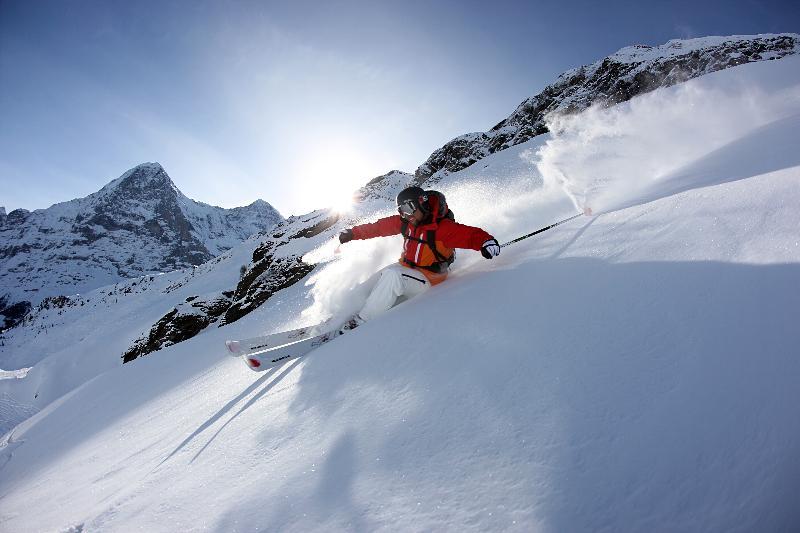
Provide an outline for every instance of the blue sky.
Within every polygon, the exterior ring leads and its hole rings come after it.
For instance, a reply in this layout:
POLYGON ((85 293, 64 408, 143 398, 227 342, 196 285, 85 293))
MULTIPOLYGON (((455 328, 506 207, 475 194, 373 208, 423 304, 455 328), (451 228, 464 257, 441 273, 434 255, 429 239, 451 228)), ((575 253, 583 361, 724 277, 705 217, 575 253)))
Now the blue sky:
POLYGON ((287 216, 330 205, 331 198, 393 168, 412 172, 436 149, 456 135, 490 128, 567 69, 593 62, 629 44, 660 44, 672 38, 800 31, 800 4, 796 1, 530 1, 379 1, 158 1, 0 0, 0 207, 35 209, 92 193, 136 164, 158 160, 183 192, 196 200, 226 207, 248 204, 258 198, 266 199, 287 216))

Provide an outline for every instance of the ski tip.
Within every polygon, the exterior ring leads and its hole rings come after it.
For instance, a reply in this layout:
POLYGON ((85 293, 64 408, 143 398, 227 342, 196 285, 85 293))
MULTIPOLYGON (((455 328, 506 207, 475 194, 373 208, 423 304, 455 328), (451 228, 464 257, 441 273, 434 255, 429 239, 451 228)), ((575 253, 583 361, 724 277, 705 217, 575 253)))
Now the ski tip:
POLYGON ((239 342, 240 341, 230 340, 226 340, 225 344, 228 350, 231 354, 237 354, 241 352, 241 346, 239 342))
POLYGON ((593 213, 591 208, 587 206, 583 208, 583 214, 586 216, 592 216, 593 213))

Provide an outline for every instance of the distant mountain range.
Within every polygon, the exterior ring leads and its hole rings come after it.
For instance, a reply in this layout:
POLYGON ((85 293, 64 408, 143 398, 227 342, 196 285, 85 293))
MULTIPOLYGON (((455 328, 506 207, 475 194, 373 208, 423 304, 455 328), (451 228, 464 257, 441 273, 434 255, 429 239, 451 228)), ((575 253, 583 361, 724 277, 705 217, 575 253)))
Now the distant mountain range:
POLYGON ((245 207, 225 209, 191 200, 180 192, 159 163, 146 163, 133 168, 94 194, 31 212, 21 209, 6 214, 4 208, 0 212, 0 311, 9 322, 15 320, 46 297, 81 293, 126 279, 199 265, 233 247, 251 235, 267 230, 284 219, 270 204, 260 199, 245 207))

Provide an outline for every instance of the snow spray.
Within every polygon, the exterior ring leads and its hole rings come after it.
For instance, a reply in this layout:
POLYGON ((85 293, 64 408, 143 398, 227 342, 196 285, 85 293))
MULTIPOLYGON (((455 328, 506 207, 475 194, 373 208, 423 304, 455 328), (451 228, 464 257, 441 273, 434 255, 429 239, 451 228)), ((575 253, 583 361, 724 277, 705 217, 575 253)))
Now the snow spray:
POLYGON ((800 90, 789 77, 764 80, 760 69, 732 69, 723 73, 714 73, 672 87, 662 88, 609 108, 594 106, 579 114, 548 116, 548 125, 552 136, 538 151, 533 161, 545 180, 560 185, 579 211, 588 205, 598 214, 666 197, 686 189, 675 182, 676 172, 687 168, 782 116, 800 111, 800 90), (731 84, 731 74, 736 74, 736 80, 731 84))

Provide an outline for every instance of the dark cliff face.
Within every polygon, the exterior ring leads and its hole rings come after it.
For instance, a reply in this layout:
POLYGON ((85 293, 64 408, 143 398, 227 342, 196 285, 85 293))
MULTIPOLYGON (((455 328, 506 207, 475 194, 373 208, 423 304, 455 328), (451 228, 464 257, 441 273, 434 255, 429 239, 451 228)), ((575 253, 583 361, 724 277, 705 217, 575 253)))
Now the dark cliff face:
POLYGON ((18 226, 25 223, 25 222, 30 216, 31 212, 25 209, 17 209, 7 214, 3 213, 2 222, 3 222, 0 226, 5 225, 9 227, 18 226))
MULTIPOLYGON (((195 234, 193 227, 182 210, 179 202, 180 194, 165 171, 158 165, 143 165, 132 170, 105 194, 99 195, 86 215, 79 215, 72 227, 73 231, 84 238, 87 245, 116 232, 131 234, 127 237, 146 243, 153 241, 164 245, 167 252, 156 265, 160 270, 169 270, 202 264, 214 256, 195 234), (97 226, 107 231, 96 231, 97 226)), ((118 266, 124 276, 136 275, 124 266, 118 266)))
POLYGON ((32 307, 31 303, 28 301, 9 302, 7 297, 0 297, 0 332, 8 328, 14 327, 21 323, 25 316, 31 311, 32 307))
POLYGON ((205 298, 196 296, 188 298, 165 315, 154 324, 147 335, 137 341, 122 355, 123 363, 127 363, 139 357, 168 346, 184 341, 198 334, 212 323, 229 308, 232 292, 225 292, 205 298))
POLYGON ((628 47, 596 63, 575 69, 560 76, 556 82, 522 103, 511 115, 486 132, 472 133, 456 138, 437 150, 416 170, 414 182, 419 185, 432 184, 445 175, 465 168, 488 155, 521 143, 548 131, 546 121, 550 113, 576 113, 596 104, 610 106, 662 87, 670 86, 704 74, 751 62, 775 59, 797 53, 800 48, 800 38, 795 34, 672 41, 660 47, 638 46, 628 47))

